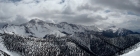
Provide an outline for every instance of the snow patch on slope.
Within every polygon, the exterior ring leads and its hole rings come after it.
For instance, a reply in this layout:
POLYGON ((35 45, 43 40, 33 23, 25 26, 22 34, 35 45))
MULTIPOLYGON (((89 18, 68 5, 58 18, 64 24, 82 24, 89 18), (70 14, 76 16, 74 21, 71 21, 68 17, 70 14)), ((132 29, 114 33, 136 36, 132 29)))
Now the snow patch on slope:
POLYGON ((139 56, 140 54, 140 43, 138 43, 136 47, 139 47, 135 49, 134 49, 131 51, 125 54, 119 56, 139 56))

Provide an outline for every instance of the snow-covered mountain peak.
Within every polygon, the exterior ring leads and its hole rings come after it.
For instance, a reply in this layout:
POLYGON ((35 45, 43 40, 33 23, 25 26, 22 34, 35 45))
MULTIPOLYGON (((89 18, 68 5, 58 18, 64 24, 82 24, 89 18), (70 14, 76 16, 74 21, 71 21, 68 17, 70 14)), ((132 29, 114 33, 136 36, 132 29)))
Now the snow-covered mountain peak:
POLYGON ((33 19, 28 22, 29 23, 34 25, 37 24, 42 24, 47 23, 42 20, 38 19, 33 19))
POLYGON ((122 29, 120 28, 119 28, 113 25, 114 26, 109 26, 103 30, 109 30, 113 31, 114 34, 117 30, 122 29))
POLYGON ((28 22, 42 22, 44 21, 36 18, 34 19, 32 19, 28 22))
POLYGON ((103 30, 102 34, 105 36, 110 37, 114 37, 125 36, 131 34, 139 34, 139 33, 131 31, 131 30, 123 28, 118 28, 115 26, 109 26, 109 27, 104 30, 103 30))
POLYGON ((4 33, 4 32, 12 34, 16 34, 24 36, 32 36, 39 37, 43 37, 48 34, 53 34, 59 36, 66 36, 68 34, 72 35, 73 34, 76 32, 80 32, 91 31, 99 31, 98 27, 94 26, 86 26, 74 24, 69 23, 65 22, 57 23, 59 24, 49 23, 48 22, 38 19, 33 19, 28 22, 20 25, 9 25, 9 24, 4 27, 5 28, 0 29, 0 33, 4 33))
POLYGON ((58 24, 69 24, 66 22, 61 22, 58 24))

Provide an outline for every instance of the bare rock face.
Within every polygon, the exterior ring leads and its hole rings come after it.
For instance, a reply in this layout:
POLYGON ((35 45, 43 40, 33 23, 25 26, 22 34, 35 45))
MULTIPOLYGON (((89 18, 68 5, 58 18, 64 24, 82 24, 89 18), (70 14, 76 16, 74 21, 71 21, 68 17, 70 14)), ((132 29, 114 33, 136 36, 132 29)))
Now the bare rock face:
POLYGON ((11 56, 5 52, 4 53, 1 49, 0 52, 0 56, 11 56))

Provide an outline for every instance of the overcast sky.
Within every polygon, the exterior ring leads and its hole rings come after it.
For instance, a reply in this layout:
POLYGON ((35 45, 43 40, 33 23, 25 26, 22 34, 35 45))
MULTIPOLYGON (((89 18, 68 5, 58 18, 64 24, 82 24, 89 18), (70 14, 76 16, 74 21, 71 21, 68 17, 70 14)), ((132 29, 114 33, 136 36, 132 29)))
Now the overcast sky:
POLYGON ((8 23, 19 24, 24 23, 34 18, 38 18, 44 20, 48 22, 51 22, 56 23, 64 21, 69 23, 73 23, 85 25, 95 25, 99 27, 105 27, 114 25, 118 27, 125 28, 133 30, 140 30, 140 0, 0 0, 0 26, 4 23, 8 23))

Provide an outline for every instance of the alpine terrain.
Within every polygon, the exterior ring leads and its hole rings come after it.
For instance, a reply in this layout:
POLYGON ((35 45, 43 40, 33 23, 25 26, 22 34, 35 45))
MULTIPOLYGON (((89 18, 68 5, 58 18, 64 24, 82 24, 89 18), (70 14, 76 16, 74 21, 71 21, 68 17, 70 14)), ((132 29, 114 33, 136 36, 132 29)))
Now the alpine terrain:
POLYGON ((93 26, 86 26, 68 23, 66 22, 56 23, 58 24, 53 23, 49 23, 42 20, 37 19, 33 19, 28 22, 19 25, 9 24, 4 25, 0 30, 0 56, 118 56, 128 52, 138 47, 139 45, 140 39, 140 35, 138 32, 134 32, 130 30, 123 28, 118 28, 115 26, 111 26, 105 29, 101 30, 100 29, 99 27, 93 26))

